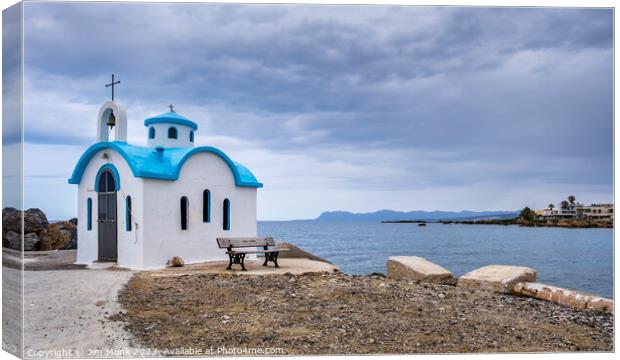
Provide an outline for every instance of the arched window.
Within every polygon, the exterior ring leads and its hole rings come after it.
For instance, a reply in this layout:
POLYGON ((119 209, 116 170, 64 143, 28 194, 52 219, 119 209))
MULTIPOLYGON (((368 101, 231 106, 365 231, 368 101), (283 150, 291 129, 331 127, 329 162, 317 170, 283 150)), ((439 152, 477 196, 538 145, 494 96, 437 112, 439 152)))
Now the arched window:
POLYGON ((126 198, 126 231, 131 231, 132 229, 132 209, 131 198, 132 197, 128 196, 126 198))
POLYGON ((114 167, 110 167, 106 166, 102 167, 97 177, 96 190, 98 192, 113 192, 119 189, 119 187, 116 182, 115 176, 112 171, 116 171, 114 167))
POLYGON ((227 230, 226 231, 230 230, 230 203, 229 199, 225 199, 223 203, 223 230, 227 230))
POLYGON ((90 231, 92 230, 92 200, 93 199, 89 198, 87 200, 87 230, 90 231))
POLYGON ((209 190, 208 189, 203 191, 203 222, 207 223, 210 222, 211 202, 211 195, 209 190))
POLYGON ((174 127, 170 127, 168 130, 168 138, 173 139, 177 139, 178 137, 178 132, 176 128, 174 127))
POLYGON ((154 127, 150 127, 149 130, 149 139, 154 139, 155 137, 155 129, 154 127))
POLYGON ((184 196, 181 199, 180 203, 181 223, 181 229, 183 230, 187 230, 188 228, 188 198, 184 196))
POLYGON ((194 142, 194 131, 190 131, 190 133, 189 138, 190 142, 194 142))

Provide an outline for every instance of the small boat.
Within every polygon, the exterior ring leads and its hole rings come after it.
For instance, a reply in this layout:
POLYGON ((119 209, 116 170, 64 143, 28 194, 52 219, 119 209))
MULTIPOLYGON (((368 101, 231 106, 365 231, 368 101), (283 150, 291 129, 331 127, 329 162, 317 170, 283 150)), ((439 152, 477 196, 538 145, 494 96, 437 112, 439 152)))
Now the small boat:
POLYGON ((421 226, 426 226, 426 223, 419 223, 418 226, 423 227, 421 226))

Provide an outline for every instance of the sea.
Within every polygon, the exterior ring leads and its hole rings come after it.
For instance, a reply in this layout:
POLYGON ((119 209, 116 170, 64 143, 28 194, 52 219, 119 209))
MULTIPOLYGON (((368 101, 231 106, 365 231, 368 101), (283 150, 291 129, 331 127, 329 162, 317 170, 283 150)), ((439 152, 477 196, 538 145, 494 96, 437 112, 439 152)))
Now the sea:
POLYGON ((329 221, 258 221, 258 232, 260 236, 273 236, 277 241, 290 242, 337 265, 341 270, 349 274, 365 275, 374 272, 386 273, 386 263, 389 256, 420 256, 444 267, 457 276, 490 264, 527 266, 537 270, 537 280, 543 283, 587 292, 613 299, 613 229, 571 229, 547 227, 528 227, 492 225, 474 225, 430 223, 423 227, 413 223, 349 222, 329 221))

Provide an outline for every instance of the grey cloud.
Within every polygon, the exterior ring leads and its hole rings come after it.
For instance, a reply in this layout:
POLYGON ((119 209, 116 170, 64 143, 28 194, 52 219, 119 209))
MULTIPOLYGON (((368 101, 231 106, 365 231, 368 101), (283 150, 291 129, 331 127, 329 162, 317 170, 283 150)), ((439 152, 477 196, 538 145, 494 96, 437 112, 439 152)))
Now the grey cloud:
MULTIPOLYGON (((134 114, 147 115, 165 111, 169 102, 217 135, 234 137, 281 154, 307 154, 315 158, 355 164, 361 172, 365 166, 399 167, 405 170, 394 175, 410 181, 388 181, 384 176, 366 180, 387 188, 398 184, 463 185, 489 180, 499 183, 518 181, 585 184, 612 184, 613 13, 611 9, 337 6, 88 3, 26 3, 26 103, 36 110, 26 114, 33 131, 29 141, 43 143, 89 143, 93 138, 80 116, 109 97, 103 85, 112 71, 120 76, 119 98, 134 114), (68 113, 67 122, 80 124, 79 131, 57 127, 42 117, 61 116, 61 110, 68 113), (50 93, 55 100, 85 105, 77 108, 51 109, 50 93), (345 158, 341 149, 357 149, 360 158, 345 158), (369 155, 377 152, 387 154, 382 158, 369 155)), ((144 128, 134 123, 134 137, 144 128)))

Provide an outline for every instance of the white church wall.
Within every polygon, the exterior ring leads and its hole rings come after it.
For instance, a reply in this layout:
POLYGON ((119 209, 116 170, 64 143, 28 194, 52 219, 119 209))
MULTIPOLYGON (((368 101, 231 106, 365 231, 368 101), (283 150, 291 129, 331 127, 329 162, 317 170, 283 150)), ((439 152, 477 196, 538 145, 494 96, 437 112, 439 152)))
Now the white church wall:
POLYGON ((205 152, 193 155, 184 165, 177 181, 169 181, 150 179, 144 179, 144 196, 145 222, 143 227, 145 240, 144 253, 144 268, 162 267, 172 256, 181 256, 186 263, 228 259, 224 249, 219 249, 216 242, 216 237, 225 237, 256 236, 257 231, 256 216, 256 200, 257 190, 253 188, 235 186, 233 174, 227 164, 217 155, 205 152), (180 202, 182 196, 187 196, 189 201, 188 230, 181 230, 180 202), (208 223, 203 222, 203 192, 206 188, 211 191, 211 217, 208 223), (223 202, 227 197, 230 201, 230 231, 223 230, 223 202))
POLYGON ((143 211, 143 179, 133 177, 130 168, 122 156, 112 149, 107 149, 99 152, 91 159, 85 170, 78 188, 78 241, 77 264, 90 264, 98 259, 98 195, 95 189, 95 179, 100 168, 106 164, 113 164, 118 171, 120 178, 120 188, 117 192, 117 241, 118 265, 123 267, 138 268, 142 267, 143 211), (131 231, 126 231, 126 196, 132 196, 132 215, 133 221, 138 223, 137 227, 133 223, 131 231), (87 231, 87 198, 92 198, 92 229, 87 231), (109 159, 102 159, 103 152, 109 154, 109 159))
POLYGON ((161 146, 168 147, 193 147, 194 143, 190 141, 190 133, 193 129, 187 126, 176 124, 170 124, 159 123, 155 124, 151 124, 146 128, 148 142, 147 143, 149 147, 161 146), (177 139, 168 139, 168 129, 174 126, 177 130, 177 139), (153 139, 148 138, 149 127, 155 128, 155 138, 153 139))

